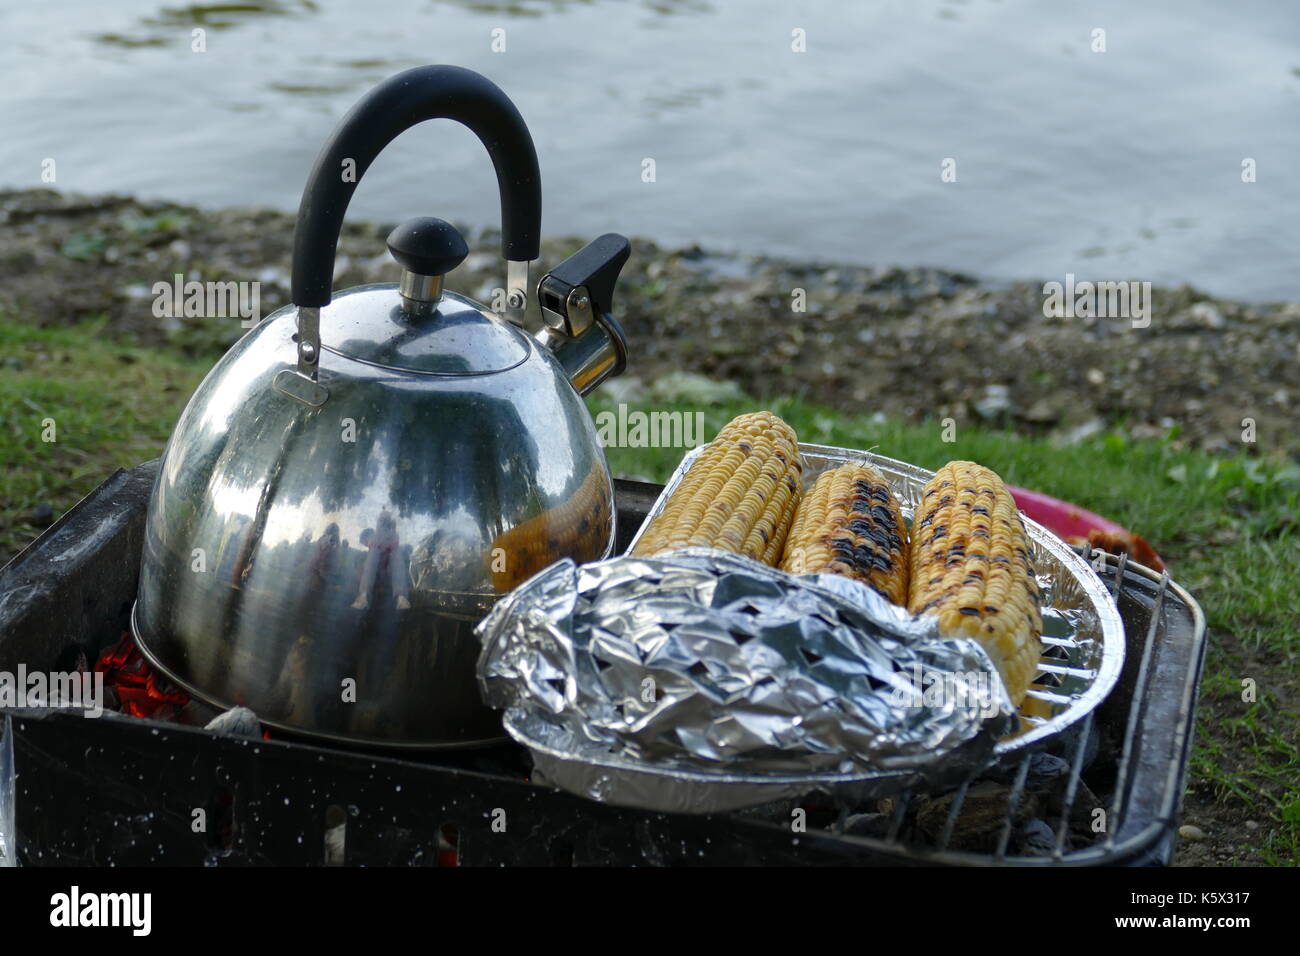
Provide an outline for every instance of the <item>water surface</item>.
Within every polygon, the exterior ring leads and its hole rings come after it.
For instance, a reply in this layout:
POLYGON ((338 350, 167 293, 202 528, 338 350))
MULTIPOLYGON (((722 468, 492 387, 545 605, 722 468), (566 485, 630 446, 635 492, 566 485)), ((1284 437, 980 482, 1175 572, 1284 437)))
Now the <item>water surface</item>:
MULTIPOLYGON (((428 62, 456 63, 488 74, 510 94, 531 126, 542 162, 546 233, 592 236, 608 229, 669 242, 828 260, 949 267, 994 277, 1060 279, 1066 275, 1195 284, 1218 294, 1259 300, 1300 298, 1295 256, 1300 222, 1300 13, 1287 2, 1049 3, 1004 0, 847 2, 571 0, 441 3, 416 0, 251 0, 227 4, 162 6, 155 0, 70 0, 20 4, 0 7, 0 185, 40 186, 41 161, 52 156, 62 190, 126 192, 215 206, 239 204, 295 209, 309 165, 333 123, 369 86, 395 71, 428 62), (957 182, 941 183, 941 162, 956 159, 957 182), (1241 163, 1255 159, 1258 182, 1241 182, 1241 163), (206 53, 191 52, 195 28, 206 30, 206 53), (806 53, 791 51, 794 29, 806 30, 806 53), (1092 52, 1095 28, 1105 29, 1106 53, 1092 52), (656 182, 642 181, 646 158, 655 160, 656 182), (505 30, 505 52, 492 50, 496 29, 505 30)), ((421 213, 487 226, 499 216, 490 163, 472 134, 448 122, 413 129, 385 152, 363 181, 350 214, 386 222, 421 213)))

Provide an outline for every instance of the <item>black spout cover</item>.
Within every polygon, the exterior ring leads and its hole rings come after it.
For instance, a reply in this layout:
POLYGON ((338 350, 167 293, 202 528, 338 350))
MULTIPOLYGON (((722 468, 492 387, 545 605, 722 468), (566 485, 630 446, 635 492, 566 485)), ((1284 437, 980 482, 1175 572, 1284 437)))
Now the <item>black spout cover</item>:
POLYGON ((594 312, 598 315, 612 312, 613 293, 619 275, 630 255, 630 242, 620 234, 607 233, 594 240, 550 271, 549 275, 574 288, 586 285, 594 312))

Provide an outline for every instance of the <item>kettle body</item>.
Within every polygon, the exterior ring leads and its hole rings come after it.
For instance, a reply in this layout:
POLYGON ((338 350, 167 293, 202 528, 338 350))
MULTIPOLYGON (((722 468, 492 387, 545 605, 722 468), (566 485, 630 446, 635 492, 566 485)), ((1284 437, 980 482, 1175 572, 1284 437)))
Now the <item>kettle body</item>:
MULTIPOLYGON (((501 737, 499 716, 482 704, 473 672, 479 649, 472 629, 501 595, 560 557, 594 561, 610 554, 615 536, 612 481, 595 426, 580 395, 623 366, 622 334, 607 311, 614 278, 627 255, 626 239, 605 236, 538 283, 549 328, 535 337, 504 316, 441 288, 441 277, 465 256, 464 243, 445 222, 417 219, 395 230, 388 245, 404 270, 398 283, 364 286, 336 294, 310 285, 331 272, 337 230, 325 241, 310 232, 321 201, 318 161, 299 219, 294 269, 294 305, 269 316, 236 343, 196 390, 169 439, 148 509, 139 593, 132 615, 132 630, 145 657, 189 692, 217 706, 247 705, 268 725, 339 741, 428 748, 472 746, 501 737), (329 253, 324 267, 312 260, 312 245, 329 253)), ((464 100, 466 90, 486 95, 494 123, 509 101, 483 78, 457 68, 429 67, 401 74, 357 107, 369 128, 390 92, 419 88, 417 118, 464 100)), ((529 140, 524 154, 497 163, 515 181, 537 175, 529 140)), ((514 248, 535 254, 526 235, 514 248)), ((334 140, 348 136, 346 117, 334 140)), ((506 227, 506 244, 521 234, 506 227)))

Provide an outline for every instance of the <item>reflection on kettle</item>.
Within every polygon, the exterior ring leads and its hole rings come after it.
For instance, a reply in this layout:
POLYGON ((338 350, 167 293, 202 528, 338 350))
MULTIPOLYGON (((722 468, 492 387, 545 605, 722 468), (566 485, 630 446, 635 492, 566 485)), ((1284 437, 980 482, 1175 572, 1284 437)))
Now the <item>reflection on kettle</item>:
POLYGON ((325 587, 331 578, 334 564, 338 558, 340 547, 340 531, 337 523, 331 522, 326 528, 324 534, 316 545, 308 570, 311 580, 320 587, 325 587))
POLYGON ((363 539, 368 549, 368 555, 360 577, 360 584, 357 596, 351 607, 356 610, 366 610, 370 605, 376 582, 389 584, 388 594, 399 611, 411 608, 406 583, 407 576, 405 564, 402 559, 396 523, 390 512, 383 510, 379 515, 376 529, 363 532, 363 539))
POLYGON ((596 552, 612 521, 611 503, 605 491, 606 477, 594 462, 591 471, 571 495, 559 505, 521 523, 497 537, 488 556, 489 571, 494 588, 501 594, 509 591, 552 563, 556 554, 596 552))
POLYGON ((275 695, 284 703, 278 718, 289 723, 308 725, 314 721, 314 715, 311 709, 313 705, 309 689, 311 685, 308 673, 311 656, 310 651, 312 640, 308 635, 299 635, 287 654, 274 690, 275 695))

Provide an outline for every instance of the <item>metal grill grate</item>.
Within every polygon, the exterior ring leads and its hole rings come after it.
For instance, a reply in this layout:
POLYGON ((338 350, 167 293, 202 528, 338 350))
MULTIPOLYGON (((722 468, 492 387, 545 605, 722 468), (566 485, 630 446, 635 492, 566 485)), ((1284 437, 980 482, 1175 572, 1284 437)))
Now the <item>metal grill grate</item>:
MULTIPOLYGON (((1128 561, 1126 555, 1106 556, 1105 582, 1123 613, 1128 650, 1137 663, 1130 683, 1138 690, 1130 695, 1123 719, 1122 747, 1114 764, 1115 779, 1108 798, 1101 798, 1106 820, 1092 844, 1067 848, 1074 813, 1096 734, 1095 710, 1065 734, 1068 769, 1059 810, 1052 821, 1053 845, 1050 852, 1031 855, 1010 852, 1033 760, 1042 747, 1015 754, 1012 775, 994 851, 985 855, 951 848, 951 841, 960 828, 970 789, 988 777, 988 771, 974 773, 945 795, 922 795, 906 789, 895 797, 888 828, 882 837, 856 837, 882 851, 937 862, 965 865, 984 863, 1008 864, 1084 863, 1115 855, 1120 846, 1133 768, 1136 764, 1147 695, 1139 690, 1150 685, 1154 649, 1180 636, 1171 632, 1166 600, 1177 601, 1191 619, 1193 638, 1203 634, 1204 622, 1199 608, 1186 592, 1171 581, 1167 572, 1160 574, 1128 561), (910 811, 919 798, 933 799, 937 796, 950 801, 941 831, 931 842, 920 838, 916 826, 906 827, 910 811), (1146 589, 1139 600, 1135 593, 1146 589)), ((1193 654, 1187 663, 1189 669, 1177 713, 1180 730, 1179 749, 1187 748, 1201 655, 1193 654)), ((1175 795, 1173 805, 1158 823, 1167 826, 1176 816, 1183 761, 1173 761, 1168 790, 1175 795)), ((846 813, 841 813, 828 832, 845 837, 846 813)), ((1114 754, 1097 753, 1095 762, 1108 765, 1114 754)))

